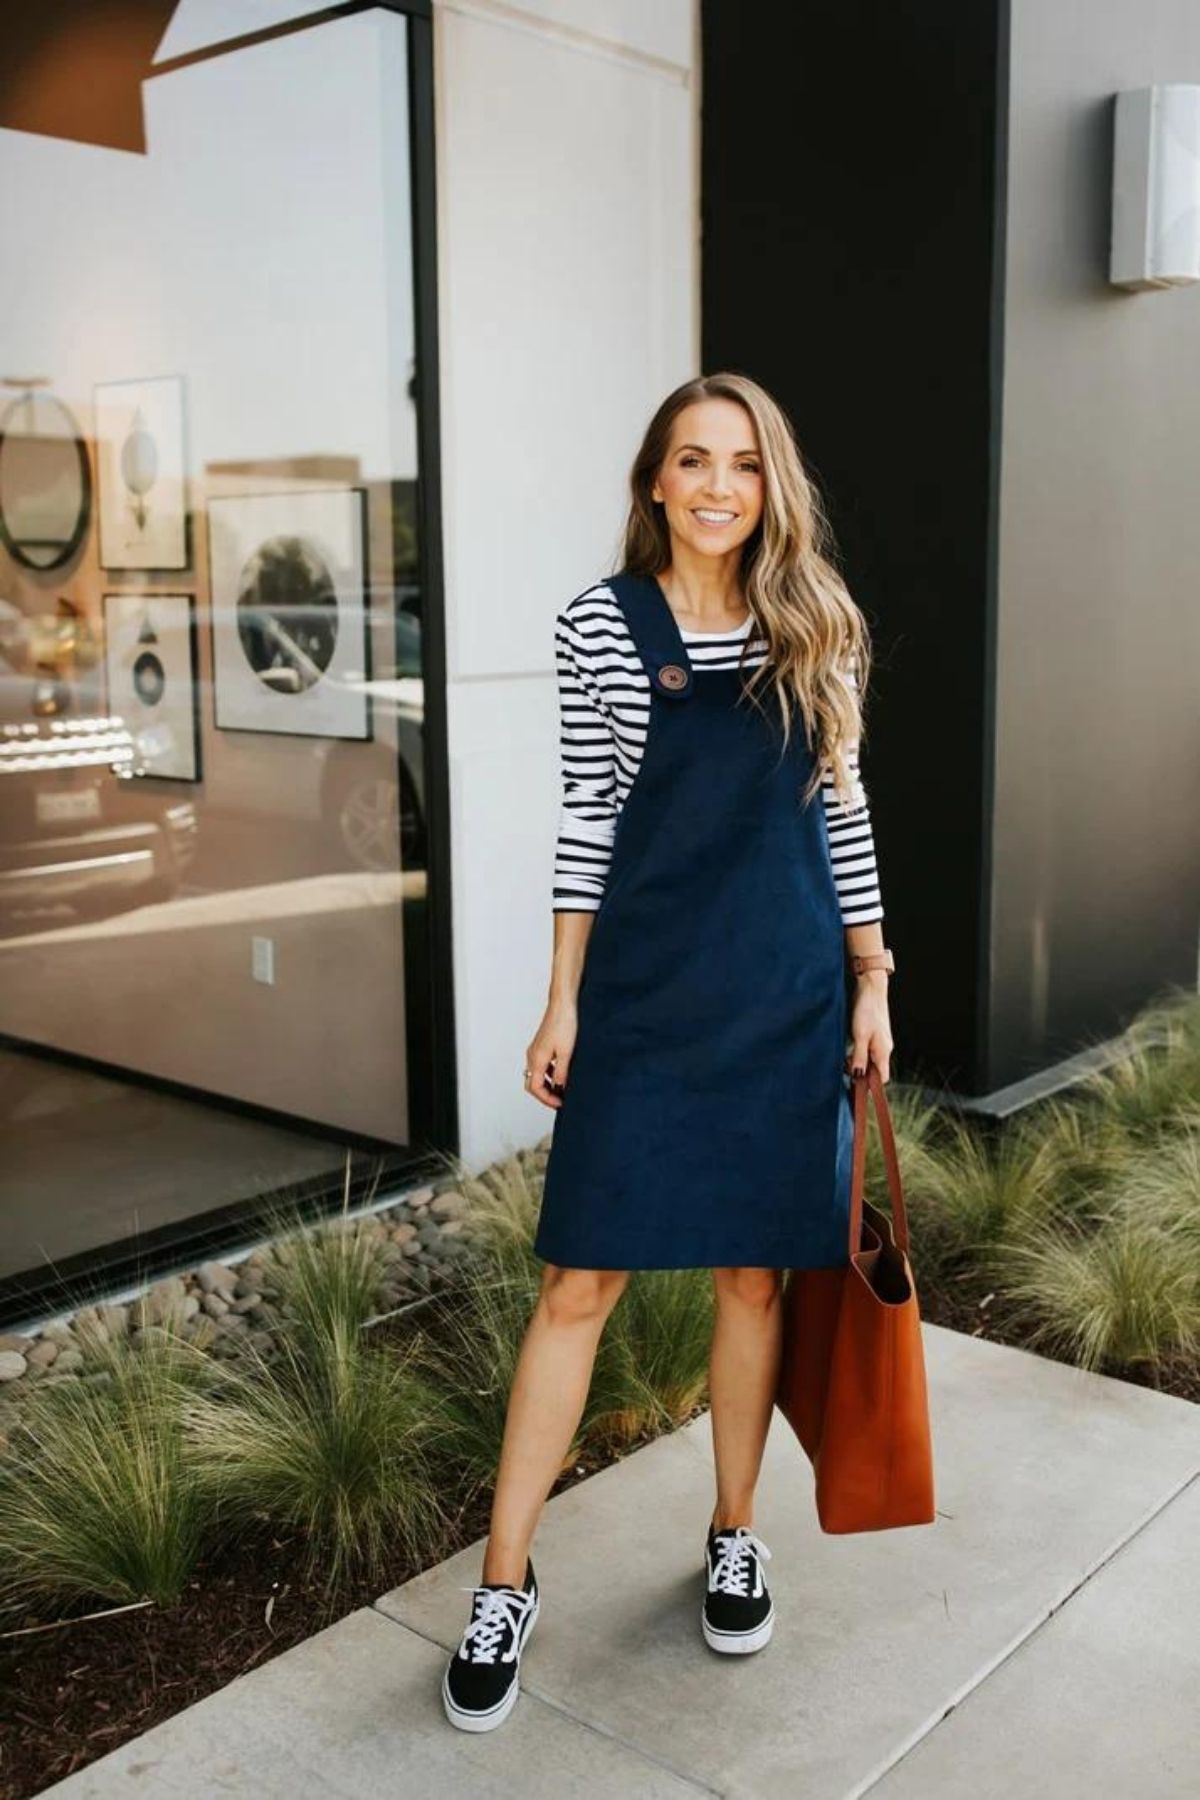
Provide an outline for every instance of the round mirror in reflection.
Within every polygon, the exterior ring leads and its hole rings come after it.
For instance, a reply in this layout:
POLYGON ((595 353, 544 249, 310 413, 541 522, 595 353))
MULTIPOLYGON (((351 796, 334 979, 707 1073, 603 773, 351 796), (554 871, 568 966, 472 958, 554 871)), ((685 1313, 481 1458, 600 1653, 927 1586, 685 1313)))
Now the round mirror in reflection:
POLYGON ((319 550, 307 539, 290 535, 268 538, 246 562, 239 576, 237 610, 239 640, 248 663, 264 684, 279 693, 298 693, 311 687, 323 677, 332 660, 338 636, 338 604, 335 582, 319 550))
POLYGON ((27 568, 53 570, 70 560, 85 536, 91 512, 91 479, 86 450, 76 421, 67 407, 52 394, 32 388, 13 399, 0 417, 0 539, 13 557, 27 568))

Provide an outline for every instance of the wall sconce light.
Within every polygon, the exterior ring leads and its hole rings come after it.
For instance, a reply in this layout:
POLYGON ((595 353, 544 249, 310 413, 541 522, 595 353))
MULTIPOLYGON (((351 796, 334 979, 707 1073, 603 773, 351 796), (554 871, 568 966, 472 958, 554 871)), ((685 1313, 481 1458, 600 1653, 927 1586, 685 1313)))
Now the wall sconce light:
POLYGON ((1200 85, 1176 83, 1118 92, 1115 103, 1110 284, 1137 291, 1200 282, 1200 85))

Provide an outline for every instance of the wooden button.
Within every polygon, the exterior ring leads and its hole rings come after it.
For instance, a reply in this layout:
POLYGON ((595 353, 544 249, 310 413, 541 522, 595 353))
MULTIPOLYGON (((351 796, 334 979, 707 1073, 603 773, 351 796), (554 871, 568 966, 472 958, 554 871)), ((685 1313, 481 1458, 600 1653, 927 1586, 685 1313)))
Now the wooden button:
POLYGON ((663 686, 669 689, 678 690, 686 686, 688 678, 686 671, 680 665, 668 663, 660 668, 658 672, 659 679, 663 686))

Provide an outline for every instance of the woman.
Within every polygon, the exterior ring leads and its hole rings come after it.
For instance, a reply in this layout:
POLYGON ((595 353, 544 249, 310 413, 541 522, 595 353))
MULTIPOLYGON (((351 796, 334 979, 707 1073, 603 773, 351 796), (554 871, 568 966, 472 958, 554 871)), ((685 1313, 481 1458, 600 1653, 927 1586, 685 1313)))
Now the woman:
POLYGON ((556 863, 553 967, 547 1009, 526 1054, 525 1086, 556 1114, 534 1249, 547 1263, 512 1385, 481 1582, 442 1683, 446 1715, 460 1729, 489 1730, 505 1719, 517 1697, 519 1661, 540 1604, 529 1550, 538 1516, 579 1424, 601 1331, 633 1268, 712 1268, 716 1305, 709 1380, 717 1495, 706 1538, 702 1637, 717 1652, 751 1653, 770 1639, 775 1611, 762 1569, 771 1552, 752 1528, 753 1502, 780 1362, 780 1271, 845 1262, 852 1130, 849 1079, 872 1059, 887 1082, 892 1042, 874 846, 856 762, 870 654, 866 625, 829 558, 827 525, 782 410, 759 385, 737 374, 688 381, 659 406, 633 466, 622 572, 577 595, 557 618, 565 796, 556 863), (854 1002, 847 1017, 846 957, 854 969, 854 1002))

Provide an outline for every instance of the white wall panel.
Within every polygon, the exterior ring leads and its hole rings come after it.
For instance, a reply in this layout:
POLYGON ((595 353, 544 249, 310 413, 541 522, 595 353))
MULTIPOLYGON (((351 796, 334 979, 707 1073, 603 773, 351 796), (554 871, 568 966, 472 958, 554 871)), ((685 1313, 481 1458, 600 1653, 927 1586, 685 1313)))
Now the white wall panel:
POLYGON ((610 0, 546 0, 516 8, 481 0, 447 0, 436 9, 439 289, 457 1025, 463 1154, 476 1164, 549 1130, 553 1116, 522 1092, 521 1054, 544 1008, 552 938, 551 879, 559 790, 552 623, 558 608, 617 559, 629 463, 653 405, 696 369, 697 219, 693 0, 657 0, 652 8, 610 0))
POLYGON ((596 47, 630 51, 642 57, 672 64, 685 73, 692 65, 694 21, 690 0, 515 0, 440 0, 445 9, 491 17, 516 29, 530 26, 585 40, 596 47))

